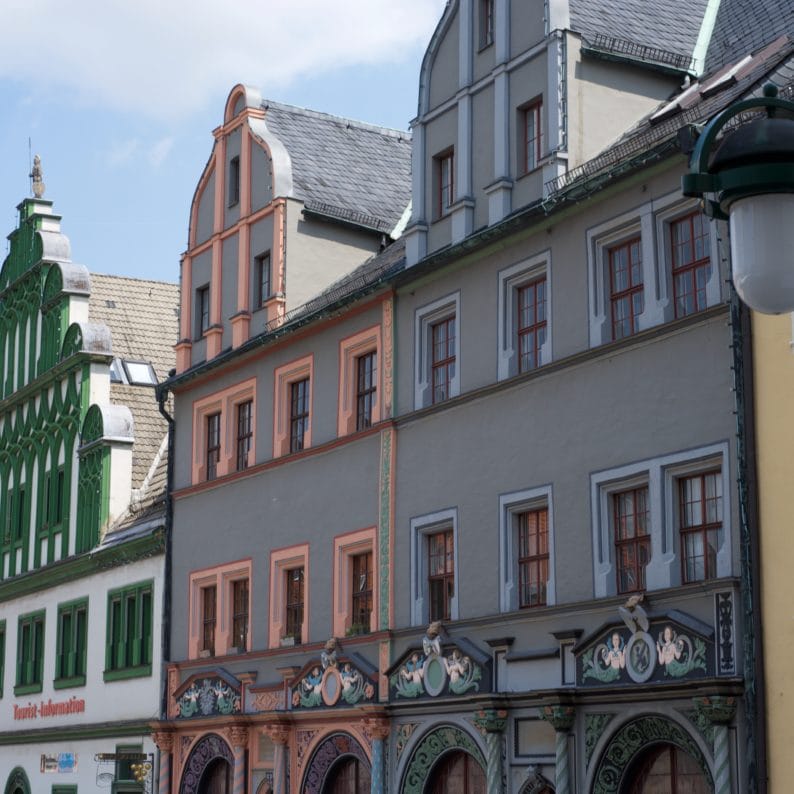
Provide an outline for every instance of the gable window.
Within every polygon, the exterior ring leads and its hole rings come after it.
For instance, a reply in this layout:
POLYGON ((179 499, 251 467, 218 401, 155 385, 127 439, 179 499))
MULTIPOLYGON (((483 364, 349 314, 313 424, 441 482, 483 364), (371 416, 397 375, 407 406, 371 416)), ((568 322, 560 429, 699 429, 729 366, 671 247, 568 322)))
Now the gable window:
POLYGON ((614 536, 615 540, 615 557, 618 594, 642 591, 646 589, 645 569, 650 558, 650 536, 648 530, 648 487, 646 485, 617 492, 612 494, 614 536))
POLYGON ((249 580, 246 578, 237 580, 232 583, 232 632, 231 645, 244 652, 248 647, 249 601, 249 580))
POLYGON ((526 174, 539 167, 542 156, 542 101, 537 100, 519 109, 519 140, 521 144, 521 150, 519 160, 522 174, 526 174))
POLYGON ((221 413, 213 413, 206 417, 206 461, 205 468, 207 480, 214 480, 218 475, 218 464, 220 460, 220 439, 221 417, 221 413))
POLYGON ((479 5, 479 23, 480 27, 479 46, 482 49, 492 44, 494 39, 494 0, 480 0, 479 5))
POLYGON ((196 320, 195 337, 197 340, 202 338, 209 328, 210 322, 210 289, 209 285, 205 285, 196 289, 196 320))
POLYGON ((454 150, 451 149, 434 157, 434 171, 436 199, 435 203, 436 217, 440 218, 448 214, 454 202, 454 150))
POLYGON ((643 312, 644 304, 641 239, 636 237, 609 249, 609 278, 612 333, 612 339, 616 340, 635 334, 639 329, 639 315, 643 312))
POLYGON ((707 307, 707 284, 711 276, 710 239, 707 219, 701 211, 697 210, 672 222, 670 226, 673 288, 676 319, 701 311, 707 307))
POLYGON ((685 583, 706 580, 717 576, 717 556, 722 526, 722 477, 720 471, 705 472, 679 478, 678 482, 679 502, 679 529, 681 538, 682 578, 685 583))
POLYGON ((518 289, 517 293, 518 305, 518 352, 519 372, 529 371, 541 365, 542 361, 542 349, 546 339, 546 281, 545 276, 534 280, 518 289))
POLYGON ((215 636, 217 621, 217 587, 214 585, 202 588, 201 592, 202 610, 202 629, 201 650, 204 655, 215 656, 215 636))
POLYGON ((58 689, 67 687, 84 685, 86 681, 87 621, 88 607, 88 601, 84 599, 73 603, 60 605, 58 609, 57 642, 57 649, 54 687, 58 689))
POLYGON ((228 199, 228 206, 231 207, 239 203, 240 197, 240 159, 238 155, 230 159, 229 164, 228 199))
POLYGON ((523 608, 546 605, 549 558, 548 529, 548 511, 546 507, 523 512, 518 515, 518 539, 519 607, 523 608))
POLYGON ((369 633, 373 605, 372 570, 372 562, 373 556, 371 551, 353 555, 351 562, 352 566, 352 598, 351 615, 352 627, 356 627, 357 633, 369 633))
POLYGON ((294 639, 296 644, 300 644, 302 640, 302 628, 304 620, 304 568, 301 566, 285 571, 285 589, 286 595, 285 602, 286 608, 285 619, 285 637, 294 639))
POLYGON ((254 302, 257 307, 261 307, 272 295, 271 288, 271 259, 269 251, 255 257, 254 278, 255 276, 255 295, 254 302))
POLYGON ((248 467, 250 462, 249 457, 253 435, 252 418, 252 408, 253 404, 251 400, 247 400, 237 405, 237 427, 236 450, 236 467, 238 471, 242 471, 248 467))
POLYGON ((432 362, 431 366, 432 378, 432 403, 437 403, 448 399, 451 395, 451 384, 455 375, 456 343, 456 319, 454 315, 431 325, 432 362))
POLYGON ((454 534, 450 528, 444 531, 431 534, 427 537, 428 551, 428 570, 429 620, 449 620, 451 616, 451 605, 455 592, 454 534))
POLYGON ((150 676, 152 671, 152 638, 153 604, 152 600, 153 586, 151 581, 108 592, 106 658, 104 680, 108 681, 133 677, 150 676))
POLYGON ((296 452, 303 449, 309 420, 309 393, 310 385, 308 377, 290 384, 290 452, 296 452))
POLYGON ((18 637, 16 683, 13 693, 18 696, 40 692, 42 688, 43 672, 45 611, 41 611, 21 616, 18 623, 18 637))
POLYGON ((356 361, 357 378, 356 401, 356 430, 363 430, 371 427, 373 419, 373 408, 376 402, 377 380, 377 355, 374 350, 358 357, 356 361))

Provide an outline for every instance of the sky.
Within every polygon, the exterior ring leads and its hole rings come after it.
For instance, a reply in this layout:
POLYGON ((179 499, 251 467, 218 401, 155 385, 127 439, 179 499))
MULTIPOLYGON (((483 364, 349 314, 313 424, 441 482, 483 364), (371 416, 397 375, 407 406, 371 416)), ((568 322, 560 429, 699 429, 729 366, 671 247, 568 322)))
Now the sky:
MULTIPOLYGON (((212 130, 221 123, 226 97, 237 82, 257 86, 263 97, 403 130, 416 115, 419 71, 423 54, 447 0, 201 0, 3 0, 0 18, 0 229, 4 237, 17 226, 17 204, 30 193, 31 156, 40 154, 46 193, 71 243, 72 259, 94 272, 173 281, 179 279, 179 259, 186 246, 190 200, 213 146, 212 130)), ((7 255, 8 243, 4 239, 1 260, 7 255)))

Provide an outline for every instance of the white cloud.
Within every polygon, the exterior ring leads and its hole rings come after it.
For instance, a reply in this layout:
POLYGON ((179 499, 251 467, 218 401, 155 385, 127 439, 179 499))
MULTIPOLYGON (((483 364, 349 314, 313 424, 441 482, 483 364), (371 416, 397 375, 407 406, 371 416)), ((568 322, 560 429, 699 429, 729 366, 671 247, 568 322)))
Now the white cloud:
POLYGON ((162 164, 172 150, 174 144, 174 140, 173 136, 169 136, 156 141, 149 149, 148 154, 148 158, 151 165, 156 168, 162 164))
POLYGON ((130 164, 138 153, 141 144, 137 138, 128 139, 114 142, 111 146, 107 154, 107 162, 110 167, 121 167, 130 164))
POLYGON ((230 89, 238 81, 263 87, 286 83, 301 76, 338 67, 396 61, 407 48, 427 44, 446 0, 237 0, 225 3, 209 0, 86 0, 76 3, 48 0, 32 3, 19 0, 4 0, 3 24, 0 36, 0 76, 65 90, 81 102, 172 120, 184 117, 230 89))

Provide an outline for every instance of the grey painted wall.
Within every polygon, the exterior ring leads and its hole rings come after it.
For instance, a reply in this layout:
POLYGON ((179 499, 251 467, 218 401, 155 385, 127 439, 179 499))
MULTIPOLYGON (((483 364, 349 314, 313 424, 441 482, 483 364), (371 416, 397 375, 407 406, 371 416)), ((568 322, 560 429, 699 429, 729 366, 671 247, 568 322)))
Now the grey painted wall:
POLYGON ((273 199, 273 185, 272 164, 266 151, 256 141, 252 139, 251 152, 251 209, 253 213, 266 206, 273 199))
MULTIPOLYGON (((228 228, 236 223, 240 218, 240 201, 230 207, 229 183, 230 163, 234 157, 240 157, 241 151, 241 131, 239 127, 226 137, 226 159, 225 168, 226 177, 225 181, 226 187, 226 193, 224 197, 224 228, 228 228)), ((242 172, 240 168, 241 180, 242 182, 242 172)))
POLYGON ((200 244, 209 239, 213 232, 214 226, 214 204, 215 182, 216 176, 214 172, 210 175, 204 188, 199 198, 197 214, 195 238, 195 243, 200 244))

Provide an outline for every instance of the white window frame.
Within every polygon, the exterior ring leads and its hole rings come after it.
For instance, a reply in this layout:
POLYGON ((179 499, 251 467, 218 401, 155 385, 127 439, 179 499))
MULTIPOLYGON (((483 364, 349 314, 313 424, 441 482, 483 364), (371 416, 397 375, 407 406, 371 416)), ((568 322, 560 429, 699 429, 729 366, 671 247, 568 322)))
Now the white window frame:
POLYGON ((553 606, 556 602, 554 524, 552 486, 550 484, 499 495, 499 588, 500 612, 520 611, 518 587, 518 530, 516 518, 521 513, 542 508, 547 508, 549 558, 546 607, 553 606))
POLYGON ((461 334, 460 293, 459 291, 429 303, 415 311, 414 351, 415 387, 415 409, 417 410, 432 404, 432 349, 431 328, 433 324, 453 316, 456 322, 455 345, 455 373, 450 382, 450 399, 460 394, 461 349, 460 338, 461 334))
POLYGON ((594 595, 599 598, 617 595, 614 531, 611 507, 611 495, 622 490, 648 485, 648 524, 651 546, 651 556, 645 572, 647 592, 681 585, 680 540, 678 526, 678 496, 677 479, 685 475, 720 468, 723 483, 723 526, 717 557, 717 570, 715 579, 729 576, 733 574, 732 521, 729 468, 730 462, 728 441, 633 463, 591 474, 591 493, 594 595))
POLYGON ((498 274, 498 303, 497 312, 498 330, 497 375, 498 380, 503 380, 518 374, 517 334, 518 330, 517 294, 518 289, 535 280, 545 276, 546 284, 546 339, 541 348, 541 367, 552 361, 552 291, 551 250, 546 250, 502 270, 498 274))
POLYGON ((459 561, 459 545, 457 509, 452 508, 412 518, 410 522, 411 588, 411 626, 427 625, 429 618, 429 595, 427 537, 438 532, 452 530, 454 549, 454 592, 450 606, 450 620, 457 620, 459 616, 458 601, 460 576, 459 561))

